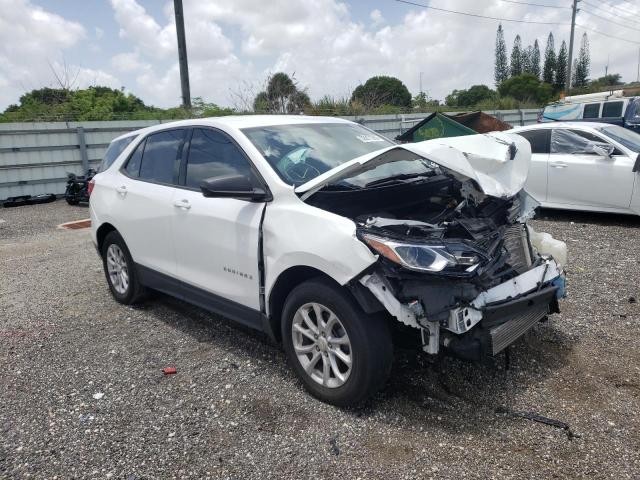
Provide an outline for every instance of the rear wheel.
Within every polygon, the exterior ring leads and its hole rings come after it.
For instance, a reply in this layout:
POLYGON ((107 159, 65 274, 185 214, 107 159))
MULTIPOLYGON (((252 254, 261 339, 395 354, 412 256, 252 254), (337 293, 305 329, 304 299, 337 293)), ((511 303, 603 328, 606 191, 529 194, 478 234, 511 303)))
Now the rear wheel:
POLYGON ((137 274, 134 263, 127 247, 121 235, 115 231, 111 231, 105 238, 102 247, 103 266, 108 284, 112 294, 119 303, 128 304, 134 304, 141 300, 145 292, 144 287, 139 283, 137 274))
POLYGON ((320 400, 339 406, 351 406, 361 403, 383 386, 390 372, 392 361, 392 346, 390 333, 384 318, 365 314, 346 291, 324 279, 314 279, 300 285, 291 292, 286 301, 283 313, 282 332, 283 344, 290 363, 308 391, 320 400))

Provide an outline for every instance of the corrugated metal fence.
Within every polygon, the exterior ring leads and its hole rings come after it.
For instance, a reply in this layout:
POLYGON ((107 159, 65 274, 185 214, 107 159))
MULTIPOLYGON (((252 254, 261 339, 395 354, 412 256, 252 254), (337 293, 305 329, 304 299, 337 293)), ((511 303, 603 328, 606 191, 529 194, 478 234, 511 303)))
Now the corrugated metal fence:
MULTIPOLYGON (((13 196, 46 193, 64 193, 67 172, 82 174, 90 167, 97 167, 110 141, 124 132, 162 123, 158 120, 141 121, 66 122, 44 123, 0 123, 0 200, 13 196)), ((370 115, 355 117, 342 117, 362 124, 392 139, 410 128, 425 117, 429 113, 413 113, 393 115, 370 115)), ((515 126, 535 123, 538 110, 508 110, 485 112, 515 126)))

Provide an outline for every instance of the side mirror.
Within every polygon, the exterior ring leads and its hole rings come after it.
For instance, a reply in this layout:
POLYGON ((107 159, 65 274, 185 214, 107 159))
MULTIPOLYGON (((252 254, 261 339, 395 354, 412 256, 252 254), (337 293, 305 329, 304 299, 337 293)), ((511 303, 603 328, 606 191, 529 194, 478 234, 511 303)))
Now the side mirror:
POLYGON ((589 142, 585 149, 586 153, 592 153, 598 155, 598 156, 611 157, 615 149, 612 145, 604 143, 589 142))
POLYGON ((201 182, 200 188, 204 197, 211 198, 232 198, 254 202, 262 202, 270 200, 270 195, 263 188, 255 186, 246 176, 240 175, 229 175, 225 176, 217 177, 206 179, 201 182))

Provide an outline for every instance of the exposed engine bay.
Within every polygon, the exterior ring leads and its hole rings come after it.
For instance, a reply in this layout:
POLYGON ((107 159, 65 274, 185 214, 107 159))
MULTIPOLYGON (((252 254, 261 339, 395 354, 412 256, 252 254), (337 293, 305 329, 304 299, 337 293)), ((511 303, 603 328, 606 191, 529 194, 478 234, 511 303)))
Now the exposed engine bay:
POLYGON ((473 180, 463 178, 446 168, 433 164, 432 173, 422 177, 396 180, 363 189, 326 189, 317 192, 307 203, 352 219, 357 227, 357 237, 379 255, 379 261, 359 278, 359 288, 366 287, 384 307, 404 325, 420 329, 424 351, 436 354, 442 345, 465 357, 475 359, 487 354, 496 354, 549 313, 559 311, 557 299, 564 295, 564 278, 561 270, 566 260, 566 246, 548 235, 535 232, 525 224, 538 204, 522 190, 514 196, 501 198, 484 194, 473 180))

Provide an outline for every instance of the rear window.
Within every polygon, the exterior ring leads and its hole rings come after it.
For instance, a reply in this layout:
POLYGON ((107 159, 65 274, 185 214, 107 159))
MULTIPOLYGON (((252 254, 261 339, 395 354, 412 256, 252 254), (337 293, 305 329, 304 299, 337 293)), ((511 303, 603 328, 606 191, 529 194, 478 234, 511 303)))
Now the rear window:
POLYGON ((148 136, 145 145, 139 173, 139 179, 151 182, 169 184, 176 184, 178 176, 180 159, 186 130, 182 129, 164 131, 148 136))
POLYGON ((588 104, 584 106, 583 117, 584 119, 597 118, 599 117, 600 107, 600 103, 596 103, 594 104, 588 104))
POLYGON ((130 143, 136 138, 136 135, 132 135, 111 142, 106 152, 100 165, 97 170, 97 172, 102 172, 109 168, 113 163, 130 143))
POLYGON ((551 129, 539 129, 535 130, 520 132, 516 132, 521 136, 528 140, 531 145, 531 149, 533 154, 544 154, 549 153, 550 149, 550 137, 551 129))
POLYGON ((622 117, 623 103, 625 102, 619 101, 614 102, 606 102, 603 104, 602 115, 603 118, 618 117, 622 117))

